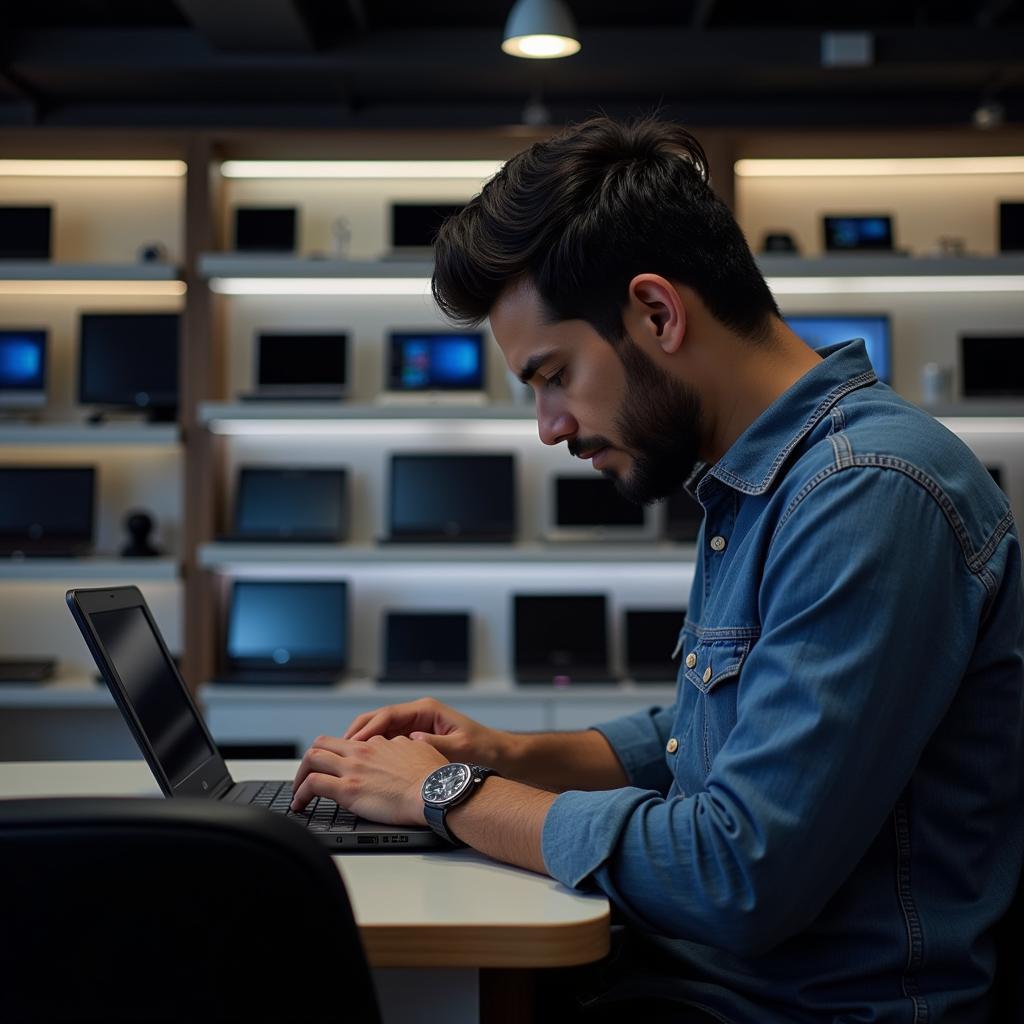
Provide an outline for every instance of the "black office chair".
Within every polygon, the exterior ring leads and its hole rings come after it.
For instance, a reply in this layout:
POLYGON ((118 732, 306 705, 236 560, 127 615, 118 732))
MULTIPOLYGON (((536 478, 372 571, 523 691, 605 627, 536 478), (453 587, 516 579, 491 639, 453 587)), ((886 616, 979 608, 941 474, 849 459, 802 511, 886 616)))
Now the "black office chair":
POLYGON ((1024 942, 1024 876, 1017 887, 1015 896, 1007 913, 996 927, 996 970, 994 982, 994 1002, 992 1024, 1016 1024, 1024 1021, 1024 957, 1020 952, 1024 942))
POLYGON ((299 827, 259 809, 198 800, 63 798, 0 801, 0 1016, 6 1022, 162 1022, 344 1020, 380 1022, 375 990, 342 880, 326 851, 299 827))

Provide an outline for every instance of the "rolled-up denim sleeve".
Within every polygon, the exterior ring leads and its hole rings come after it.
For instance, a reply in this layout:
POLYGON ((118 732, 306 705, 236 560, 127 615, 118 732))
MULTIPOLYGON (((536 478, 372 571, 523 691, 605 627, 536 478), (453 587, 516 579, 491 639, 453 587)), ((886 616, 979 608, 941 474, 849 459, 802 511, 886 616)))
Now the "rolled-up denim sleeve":
MULTIPOLYGON (((770 545, 761 582, 762 632, 746 659, 736 689, 736 723, 712 761, 703 789, 670 799, 649 788, 559 795, 547 813, 541 849, 551 875, 570 887, 597 886, 643 926, 668 936, 711 944, 743 954, 764 952, 808 925, 857 864, 906 785, 926 743, 948 709, 967 668, 987 591, 981 575, 972 571, 943 508, 920 483, 895 470, 854 466, 823 476, 782 521, 770 545)), ((629 750, 632 725, 610 735, 615 749, 629 750)))
POLYGON ((667 792, 673 779, 665 760, 665 745, 670 733, 675 711, 674 706, 667 708, 655 707, 593 726, 598 731, 605 737, 616 754, 632 786, 667 792))

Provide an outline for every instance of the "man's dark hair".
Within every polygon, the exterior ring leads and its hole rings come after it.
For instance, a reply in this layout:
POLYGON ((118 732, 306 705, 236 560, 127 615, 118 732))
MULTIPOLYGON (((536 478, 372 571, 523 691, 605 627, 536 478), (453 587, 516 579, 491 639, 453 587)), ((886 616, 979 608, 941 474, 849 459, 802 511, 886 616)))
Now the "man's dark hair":
POLYGON ((780 313, 730 210, 710 187, 707 157, 697 139, 677 124, 650 117, 624 122, 598 116, 533 145, 511 158, 464 209, 443 224, 434 245, 435 265, 431 289, 440 308, 454 322, 470 325, 483 321, 506 286, 528 279, 537 289, 551 322, 581 318, 616 346, 623 338, 622 313, 630 280, 639 273, 655 273, 692 288, 719 322, 754 341, 767 337, 770 317, 780 313))

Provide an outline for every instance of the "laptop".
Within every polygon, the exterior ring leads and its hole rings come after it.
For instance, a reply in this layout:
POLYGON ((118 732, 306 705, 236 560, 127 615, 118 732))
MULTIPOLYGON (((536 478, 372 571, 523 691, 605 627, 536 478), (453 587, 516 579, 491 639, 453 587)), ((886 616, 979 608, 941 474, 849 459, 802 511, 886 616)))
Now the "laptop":
POLYGON ((621 496, 614 481, 602 476, 559 475, 552 478, 550 518, 543 533, 545 539, 555 541, 652 541, 657 539, 659 530, 658 509, 634 504, 621 496))
POLYGON ((420 612, 388 611, 385 618, 384 669, 378 680, 383 683, 443 684, 468 682, 470 667, 470 616, 463 612, 420 612))
POLYGON ((236 252, 291 254, 297 248, 297 211, 295 207, 277 208, 251 207, 236 207, 234 211, 234 244, 236 252))
POLYGON ((52 206, 0 206, 0 260, 50 260, 52 240, 52 206))
POLYGON ((823 223, 824 247, 826 254, 893 253, 893 238, 892 217, 888 215, 824 215, 823 223))
POLYGON ((486 403, 485 382, 485 351, 483 334, 479 332, 429 331, 392 331, 389 336, 385 389, 378 397, 378 402, 385 404, 405 403, 414 404, 464 404, 478 405, 486 403))
POLYGON ((673 655, 686 614, 686 608, 673 609, 629 609, 625 611, 624 641, 626 672, 629 677, 639 683, 675 683, 678 671, 673 655))
POLYGON ((389 534, 384 542, 454 542, 509 543, 514 540, 516 529, 516 491, 515 458, 513 454, 441 454, 392 454, 390 462, 389 534))
POLYGON ((0 658, 0 683, 36 683, 43 682, 53 677, 56 669, 56 659, 51 658, 39 659, 18 659, 0 658))
POLYGON ((518 683, 562 686, 573 684, 610 684, 618 682, 609 668, 608 655, 606 599, 604 595, 514 595, 514 676, 518 683))
POLYGON ((324 798, 314 798, 301 814, 289 811, 291 779, 236 783, 232 778, 182 678, 175 667, 144 598, 135 586, 67 591, 66 601, 89 649, 156 780, 166 797, 194 797, 260 806, 289 817, 334 851, 383 851, 446 847, 445 843, 427 827, 388 826, 363 820, 324 798))
POLYGON ((959 339, 962 392, 964 398, 978 399, 1001 398, 1024 398, 1024 335, 975 335, 960 335, 959 339))
POLYGON ((0 556, 24 556, 77 557, 89 554, 93 549, 96 469, 92 467, 68 467, 8 465, 0 468, 0 556))
POLYGON ((391 249, 382 257, 387 260, 433 260, 433 243, 444 220, 464 209, 465 203, 453 203, 446 201, 432 202, 397 202, 390 205, 390 229, 391 249))
POLYGON ((348 633, 347 584, 343 581, 234 580, 228 610, 224 657, 225 671, 217 680, 237 684, 287 686, 332 685, 340 680, 347 667, 348 633))
POLYGON ((24 329, 0 328, 0 410, 35 410, 45 406, 47 399, 47 329, 24 329))
POLYGON ((890 319, 887 314, 829 313, 825 314, 794 314, 785 317, 785 322, 807 345, 816 350, 857 338, 864 340, 868 358, 879 380, 887 384, 891 383, 891 338, 890 319))
POLYGON ((704 518, 704 509, 697 500, 691 497, 682 485, 665 500, 665 539, 679 543, 695 544, 704 518))
POLYGON ((1024 253, 1024 200, 1016 201, 1003 201, 999 203, 999 253, 1024 253))
POLYGON ((304 330, 300 331, 259 331, 256 336, 256 390, 239 395, 243 401, 290 401, 311 400, 328 401, 345 399, 348 394, 348 335, 342 332, 304 330))
POLYGON ((338 544, 347 538, 349 528, 347 471, 339 468, 261 467, 246 466, 240 469, 237 483, 231 532, 219 541, 259 543, 292 542, 338 544))

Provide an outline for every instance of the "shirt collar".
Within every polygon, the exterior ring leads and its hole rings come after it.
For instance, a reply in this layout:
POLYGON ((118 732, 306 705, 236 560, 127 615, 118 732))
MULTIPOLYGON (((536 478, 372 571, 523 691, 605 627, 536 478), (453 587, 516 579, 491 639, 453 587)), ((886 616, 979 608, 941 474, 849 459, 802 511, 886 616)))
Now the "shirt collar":
POLYGON ((699 463, 684 486, 693 495, 704 476, 711 475, 733 488, 747 494, 762 494, 770 488, 790 453, 843 396, 876 383, 877 378, 868 359, 864 340, 855 340, 818 349, 823 359, 772 403, 740 436, 714 466, 699 463))

